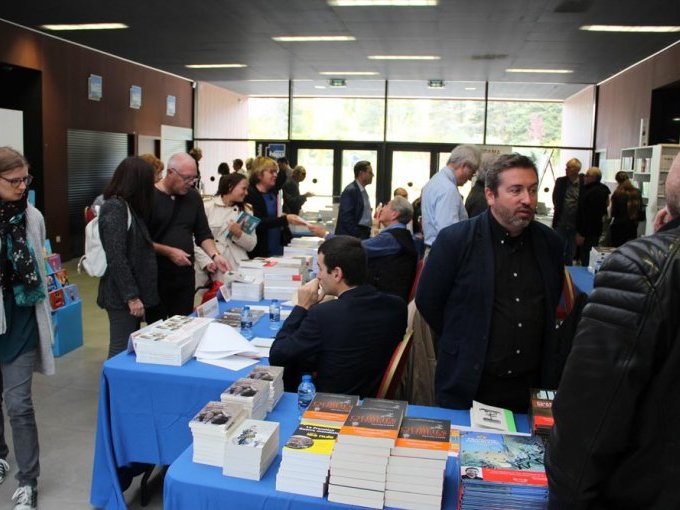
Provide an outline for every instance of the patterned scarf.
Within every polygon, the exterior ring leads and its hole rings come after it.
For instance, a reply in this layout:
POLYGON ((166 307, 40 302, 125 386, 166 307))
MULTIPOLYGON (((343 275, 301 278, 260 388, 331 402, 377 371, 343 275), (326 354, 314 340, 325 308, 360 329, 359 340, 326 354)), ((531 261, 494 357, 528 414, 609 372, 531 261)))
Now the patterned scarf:
POLYGON ((20 306, 32 306, 45 298, 33 248, 28 243, 26 231, 26 219, 27 197, 25 194, 19 201, 0 201, 0 236, 3 246, 0 252, 0 286, 4 288, 12 286, 16 302, 20 306))

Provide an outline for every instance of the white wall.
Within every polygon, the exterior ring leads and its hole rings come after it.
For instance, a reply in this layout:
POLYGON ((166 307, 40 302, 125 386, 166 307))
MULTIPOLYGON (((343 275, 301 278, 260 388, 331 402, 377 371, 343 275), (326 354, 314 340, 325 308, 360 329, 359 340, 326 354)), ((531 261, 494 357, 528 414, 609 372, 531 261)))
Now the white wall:
POLYGON ((24 152, 23 141, 23 112, 19 110, 12 110, 0 108, 0 146, 9 146, 22 153, 24 152))

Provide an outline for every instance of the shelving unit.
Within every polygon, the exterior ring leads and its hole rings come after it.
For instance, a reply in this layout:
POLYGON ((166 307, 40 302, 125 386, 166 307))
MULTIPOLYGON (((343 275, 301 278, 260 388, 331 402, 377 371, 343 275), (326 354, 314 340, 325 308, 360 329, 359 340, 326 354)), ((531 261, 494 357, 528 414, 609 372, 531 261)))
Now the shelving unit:
POLYGON ((621 149, 621 169, 632 173, 632 178, 636 183, 637 187, 641 190, 643 201, 646 207, 646 222, 644 232, 647 236, 653 232, 653 221, 657 212, 665 206, 665 182, 672 162, 680 150, 680 145, 674 144, 660 144, 651 146, 621 149))

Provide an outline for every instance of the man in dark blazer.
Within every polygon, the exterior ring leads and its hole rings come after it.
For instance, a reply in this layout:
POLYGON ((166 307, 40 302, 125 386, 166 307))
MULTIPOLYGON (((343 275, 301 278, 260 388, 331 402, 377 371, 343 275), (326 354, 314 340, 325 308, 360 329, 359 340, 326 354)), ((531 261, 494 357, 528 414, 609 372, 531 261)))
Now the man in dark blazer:
POLYGON ((556 179, 552 195, 553 207, 553 220, 552 225, 563 241, 563 257, 565 265, 572 265, 576 250, 576 219, 582 193, 583 181, 583 175, 579 174, 582 166, 578 159, 572 158, 567 163, 565 169, 565 175, 556 179))
POLYGON ((441 231, 424 266, 416 297, 416 304, 423 317, 438 336, 438 355, 435 379, 436 401, 440 406, 457 409, 468 409, 475 400, 521 412, 528 412, 530 387, 556 388, 559 361, 554 337, 556 308, 563 285, 562 243, 553 230, 533 220, 537 203, 538 175, 533 160, 518 154, 506 154, 498 157, 487 173, 485 190, 489 210, 476 217, 447 227, 441 231))
POLYGON ((360 240, 347 236, 334 236, 319 247, 319 272, 317 278, 301 287, 298 292, 298 302, 279 332, 271 348, 269 360, 271 365, 285 367, 284 384, 286 391, 296 391, 302 373, 316 373, 315 384, 318 391, 347 394, 357 394, 363 397, 374 397, 396 345, 401 341, 406 329, 407 309, 405 302, 397 296, 381 293, 365 283, 367 275, 366 256, 360 240), (325 295, 339 297, 335 300, 320 302, 325 295))
POLYGON ((335 231, 335 235, 348 235, 362 239, 366 239, 370 237, 372 222, 372 214, 369 199, 365 187, 371 184, 373 179, 374 174, 370 162, 366 161, 360 161, 355 164, 354 169, 355 180, 344 189, 340 197, 339 211, 335 231))

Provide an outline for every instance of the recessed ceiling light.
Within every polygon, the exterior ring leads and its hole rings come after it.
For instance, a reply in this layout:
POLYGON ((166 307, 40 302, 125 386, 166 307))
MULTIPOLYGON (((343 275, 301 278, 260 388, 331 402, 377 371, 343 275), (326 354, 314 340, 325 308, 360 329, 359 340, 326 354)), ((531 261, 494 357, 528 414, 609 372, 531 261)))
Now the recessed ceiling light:
POLYGON ((248 66, 243 64, 229 63, 223 64, 193 64, 185 65, 185 67, 195 69, 206 69, 227 68, 244 68, 248 66))
POLYGON ((41 28, 48 30, 57 31, 91 30, 103 30, 126 29, 130 27, 122 23, 83 23, 81 24, 49 24, 41 25, 41 28))
POLYGON ((645 26, 623 25, 584 25, 579 28, 584 31, 607 32, 620 32, 657 33, 680 32, 680 26, 645 26))
POLYGON ((286 79, 251 79, 245 81, 252 82, 287 82, 290 80, 286 79))
POLYGON ((326 89, 326 86, 320 85, 315 85, 314 88, 317 89, 326 89))
POLYGON ((465 87, 465 90, 470 91, 475 91, 476 89, 476 87, 465 87))
POLYGON ((538 73, 561 74, 566 74, 573 73, 573 70, 563 69, 542 69, 520 68, 509 68, 504 71, 511 73, 538 73))
POLYGON ((367 59, 374 60, 440 60, 440 56, 430 55, 370 55, 367 59))
POLYGON ((403 6, 407 7, 430 6, 435 6, 438 4, 438 0, 328 0, 328 5, 340 7, 355 6, 403 6))
POLYGON ((335 42, 354 41, 357 39, 353 36, 276 36, 271 38, 278 42, 335 42))
POLYGON ((680 117, 676 117, 671 119, 673 120, 671 121, 676 122, 680 122, 680 117))
POLYGON ((379 72, 365 71, 324 71, 319 73, 319 74, 327 76, 372 76, 379 75, 379 72))

